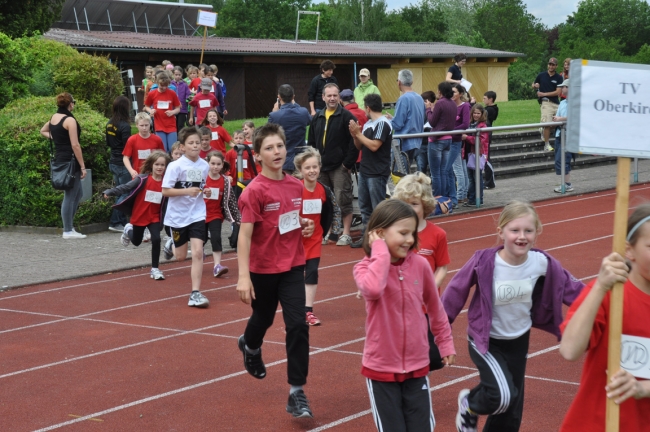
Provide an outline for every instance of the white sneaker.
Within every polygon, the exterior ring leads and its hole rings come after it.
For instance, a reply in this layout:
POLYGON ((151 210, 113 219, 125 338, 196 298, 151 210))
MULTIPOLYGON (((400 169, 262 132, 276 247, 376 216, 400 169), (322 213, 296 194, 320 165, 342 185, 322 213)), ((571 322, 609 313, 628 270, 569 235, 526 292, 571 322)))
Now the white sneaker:
POLYGON ((351 244, 352 243, 352 239, 351 236, 343 234, 343 235, 340 236, 336 244, 338 246, 346 246, 351 244))
POLYGON ((72 231, 68 232, 64 232, 62 236, 63 239, 83 239, 87 237, 87 236, 77 232, 73 229, 72 231))
POLYGON ((165 259, 167 260, 171 260, 174 256, 173 247, 173 239, 169 238, 165 244, 163 251, 165 259))
MULTIPOLYGON (((145 228, 143 235, 143 242, 149 242, 151 238, 151 234, 148 228, 145 228)), ((130 225, 129 223, 128 225, 130 225)))
POLYGON ((548 143, 546 143, 544 149, 544 151, 549 152, 555 151, 554 150, 554 148, 548 143))
POLYGON ((163 280, 165 279, 163 274, 162 271, 157 268, 152 268, 150 272, 150 277, 155 280, 163 280))
POLYGON ((130 239, 127 232, 133 229, 133 225, 129 223, 127 223, 127 225, 123 227, 123 232, 121 238, 121 244, 125 247, 127 247, 130 243, 130 239))
POLYGON ((200 308, 207 308, 209 305, 209 301, 203 294, 198 291, 193 291, 189 297, 188 306, 192 306, 200 308))

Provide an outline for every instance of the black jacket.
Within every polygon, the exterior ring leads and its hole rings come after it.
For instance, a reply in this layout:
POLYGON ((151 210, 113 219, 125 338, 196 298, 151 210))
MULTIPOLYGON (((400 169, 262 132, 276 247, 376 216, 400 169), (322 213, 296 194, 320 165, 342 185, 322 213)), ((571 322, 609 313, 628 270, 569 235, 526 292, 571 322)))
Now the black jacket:
POLYGON ((328 78, 323 78, 321 73, 312 79, 308 93, 308 102, 314 102, 314 106, 315 110, 323 109, 325 107, 325 103, 322 98, 323 89, 326 84, 331 83, 338 84, 336 77, 332 76, 328 78))
POLYGON ((321 155, 322 161, 321 172, 333 171, 343 165, 348 169, 354 168, 359 152, 355 146, 354 141, 349 131, 349 124, 350 120, 357 121, 353 114, 339 105, 336 110, 330 117, 328 123, 326 120, 325 113, 325 109, 318 112, 312 119, 309 130, 308 137, 308 145, 317 149, 321 155), (325 132, 326 124, 327 123, 327 132, 325 137, 326 141, 323 147, 323 136, 325 132))
POLYGON ((116 125, 109 121, 106 126, 106 145, 111 149, 110 163, 119 166, 124 166, 122 153, 127 141, 131 135, 131 127, 128 122, 122 121, 116 125))

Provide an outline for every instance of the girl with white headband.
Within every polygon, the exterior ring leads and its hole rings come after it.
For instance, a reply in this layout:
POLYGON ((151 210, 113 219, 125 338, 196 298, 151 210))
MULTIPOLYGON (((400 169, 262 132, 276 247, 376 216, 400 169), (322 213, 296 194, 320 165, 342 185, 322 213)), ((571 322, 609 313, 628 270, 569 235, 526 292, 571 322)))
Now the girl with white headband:
POLYGON ((605 430, 606 397, 614 400, 620 407, 620 430, 628 432, 647 431, 650 423, 650 224, 650 203, 637 208, 629 218, 625 258, 615 252, 603 259, 598 278, 587 286, 569 310, 565 321, 562 325, 563 337, 560 346, 561 355, 572 362, 581 359, 583 352, 587 353, 577 394, 562 424, 561 432, 584 430, 599 432, 605 430), (624 283, 623 325, 622 334, 621 369, 607 382, 607 367, 610 297, 610 290, 617 282, 624 283))

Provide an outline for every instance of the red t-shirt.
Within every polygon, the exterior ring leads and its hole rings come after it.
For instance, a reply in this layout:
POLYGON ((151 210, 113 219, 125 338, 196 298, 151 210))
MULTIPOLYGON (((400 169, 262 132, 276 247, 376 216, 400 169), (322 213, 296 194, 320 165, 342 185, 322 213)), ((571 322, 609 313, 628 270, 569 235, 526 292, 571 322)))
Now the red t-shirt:
POLYGON ((207 150, 205 150, 201 149, 199 155, 200 159, 205 159, 207 156, 207 154, 214 150, 216 150, 212 147, 211 147, 207 150))
MULTIPOLYGON (((608 293, 604 298, 597 312, 591 334, 578 391, 568 411, 560 429, 561 432, 573 432, 578 431, 605 432, 606 395, 608 342, 609 325, 608 324, 611 293, 608 293)), ((623 336, 633 336, 641 338, 650 338, 650 327, 648 317, 650 313, 650 295, 644 293, 629 281, 624 284, 623 336)), ((650 424, 650 399, 646 398, 637 400, 631 398, 620 404, 620 431, 637 432, 647 431, 650 424)), ((585 288, 569 309, 565 320, 559 328, 563 331, 571 318, 592 288, 595 280, 585 288)), ((622 349, 622 362, 624 367, 628 351, 624 343, 622 349)), ((632 355, 631 366, 638 367, 632 355)), ((629 373, 636 374, 631 369, 629 373)))
POLYGON ((210 143, 211 147, 222 152, 225 157, 226 151, 226 142, 230 143, 232 139, 226 129, 221 126, 214 128, 208 125, 207 127, 211 130, 212 135, 210 143))
POLYGON ((303 202, 303 206, 300 213, 302 217, 313 220, 315 225, 312 237, 303 237, 302 239, 305 252, 305 260, 321 257, 322 240, 324 235, 321 225, 321 217, 322 209, 326 201, 326 193, 324 188, 320 183, 316 183, 316 187, 312 193, 305 187, 303 187, 302 198, 303 202), (314 206, 314 200, 320 201, 320 211, 317 210, 317 204, 314 206))
POLYGON ((450 261, 448 250, 447 240, 445 231, 428 220, 424 229, 418 233, 419 247, 417 253, 427 259, 433 271, 442 266, 448 265, 450 261))
POLYGON ((156 89, 148 93, 145 102, 145 106, 153 107, 155 109, 154 118, 154 127, 155 131, 169 133, 177 132, 176 117, 174 116, 168 116, 164 113, 169 110, 173 110, 181 105, 176 93, 172 90, 167 89, 165 92, 161 92, 157 89, 156 89))
POLYGON ((210 93, 206 95, 202 93, 198 93, 189 104, 190 106, 194 107, 196 114, 196 124, 199 125, 202 123, 208 111, 215 108, 219 105, 217 100, 214 95, 210 93))
POLYGON ((123 151, 122 154, 130 158, 131 162, 132 168, 139 173, 141 164, 146 160, 150 153, 155 150, 160 150, 165 151, 161 138, 154 134, 151 134, 148 138, 144 138, 139 134, 135 134, 128 139, 123 151))
POLYGON ((220 174, 219 179, 215 180, 208 176, 206 180, 205 187, 213 188, 212 195, 209 199, 205 197, 206 211, 206 224, 216 219, 224 220, 222 209, 222 201, 224 194, 224 178, 220 174), (214 193, 218 190, 218 194, 214 193))
POLYGON ((162 178, 160 181, 156 181, 150 174, 144 189, 139 192, 134 203, 130 223, 136 226, 146 226, 151 223, 160 222, 160 202, 162 199, 162 178), (146 191, 150 191, 149 196, 146 191))
POLYGON ((289 175, 284 175, 283 180, 273 180, 261 175, 251 181, 242 193, 239 199, 239 206, 241 213, 241 223, 254 223, 250 252, 250 271, 255 273, 268 274, 276 274, 289 271, 293 267, 305 264, 305 257, 302 239, 302 231, 300 227, 280 234, 282 228, 288 229, 299 221, 299 213, 302 208, 302 194, 303 186, 300 181, 289 175))
POLYGON ((201 83, 202 78, 198 77, 194 79, 193 79, 190 84, 189 86, 190 90, 193 90, 197 92, 198 93, 200 93, 200 90, 199 90, 201 83))
MULTIPOLYGON (((256 177, 256 175, 249 160, 250 158, 247 151, 244 151, 242 155, 243 171, 243 179, 248 180, 252 179, 256 177)), ((230 165, 230 169, 228 175, 232 176, 234 180, 238 177, 236 176, 237 160, 237 153, 234 148, 226 152, 226 160, 230 165)), ((257 169, 258 174, 261 172, 262 168, 260 164, 256 162, 255 165, 257 169)), ((254 159, 255 153, 251 147, 251 152, 254 159)))

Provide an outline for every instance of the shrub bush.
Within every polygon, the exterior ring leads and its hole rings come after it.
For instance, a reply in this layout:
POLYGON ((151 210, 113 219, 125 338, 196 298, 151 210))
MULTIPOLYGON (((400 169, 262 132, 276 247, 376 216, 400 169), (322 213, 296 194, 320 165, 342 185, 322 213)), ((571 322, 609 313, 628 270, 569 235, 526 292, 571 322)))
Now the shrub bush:
POLYGON ((41 36, 36 36, 32 37, 27 37, 15 40, 25 54, 30 71, 31 82, 29 86, 29 93, 38 96, 49 96, 57 94, 53 76, 53 66, 55 59, 59 59, 65 57, 75 57, 80 55, 77 50, 63 43, 58 42, 46 39, 41 36))
MULTIPOLYGON (((0 178, 4 179, 0 184, 0 225, 61 226, 60 208, 63 197, 63 192, 52 189, 49 179, 49 141, 40 135, 40 130, 56 111, 56 102, 54 97, 32 97, 13 101, 0 111, 0 178)), ((109 152, 105 143, 104 129, 107 119, 93 109, 86 103, 80 101, 75 107, 74 114, 82 128, 80 140, 86 167, 92 169, 93 181, 93 199, 81 204, 74 221, 79 224, 108 221, 110 214, 110 203, 102 200, 101 192, 110 182, 112 178, 108 168, 109 152)))
POLYGON ((3 83, 0 87, 0 108, 4 107, 10 101, 27 95, 29 83, 28 72, 28 65, 26 57, 19 44, 4 34, 0 32, 0 75, 3 79, 3 83))

